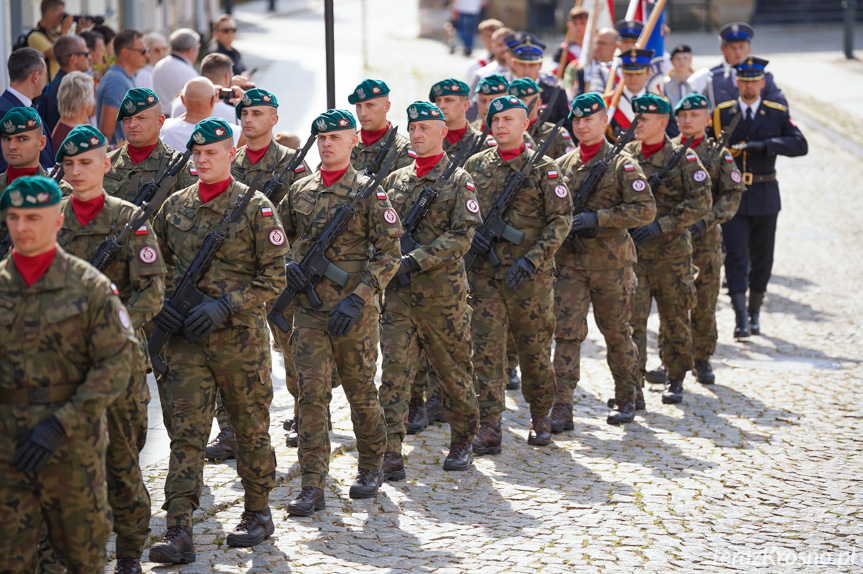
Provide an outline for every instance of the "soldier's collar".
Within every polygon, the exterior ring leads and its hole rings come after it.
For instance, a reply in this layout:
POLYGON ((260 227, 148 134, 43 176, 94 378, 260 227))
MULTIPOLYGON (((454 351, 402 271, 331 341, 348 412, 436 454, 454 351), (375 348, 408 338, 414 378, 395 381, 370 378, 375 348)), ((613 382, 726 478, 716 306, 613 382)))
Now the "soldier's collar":
MULTIPOLYGON (((55 256, 53 261, 48 269, 45 273, 30 289, 37 292, 62 290, 67 287, 67 281, 69 286, 79 287, 80 278, 70 276, 68 272, 68 257, 66 253, 59 244, 57 244, 55 256)), ((17 275, 19 283, 26 287, 26 283, 20 274, 15 268, 13 277, 17 275)), ((10 263, 8 269, 14 269, 15 265, 11 264, 12 259, 11 255, 7 259, 10 263)))

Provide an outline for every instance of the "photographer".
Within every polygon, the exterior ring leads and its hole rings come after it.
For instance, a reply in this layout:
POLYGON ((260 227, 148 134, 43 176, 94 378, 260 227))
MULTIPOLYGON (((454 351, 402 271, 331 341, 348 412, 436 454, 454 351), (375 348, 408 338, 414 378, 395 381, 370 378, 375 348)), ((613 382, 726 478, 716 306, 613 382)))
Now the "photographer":
POLYGON ((34 29, 27 37, 27 45, 41 52, 45 59, 48 70, 48 81, 51 81, 59 70, 60 66, 54 55, 54 44, 60 36, 69 34, 74 22, 77 34, 90 27, 92 23, 88 18, 77 18, 65 12, 65 2, 61 0, 42 0, 40 6, 41 18, 34 29))

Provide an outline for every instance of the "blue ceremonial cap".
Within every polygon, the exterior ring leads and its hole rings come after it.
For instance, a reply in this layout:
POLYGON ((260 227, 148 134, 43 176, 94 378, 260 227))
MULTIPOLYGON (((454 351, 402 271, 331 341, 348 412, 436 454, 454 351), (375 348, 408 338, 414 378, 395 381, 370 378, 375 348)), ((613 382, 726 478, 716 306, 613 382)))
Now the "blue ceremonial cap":
POLYGON ((745 80, 758 80, 763 78, 766 72, 765 68, 769 61, 765 59, 753 56, 748 56, 747 58, 735 65, 737 78, 745 80))
POLYGON ((645 25, 641 21, 633 20, 621 20, 616 23, 615 27, 620 37, 625 38, 638 39, 645 25))
POLYGON ((749 24, 741 22, 728 23, 719 30, 719 35, 723 42, 750 41, 754 36, 754 29, 749 24))

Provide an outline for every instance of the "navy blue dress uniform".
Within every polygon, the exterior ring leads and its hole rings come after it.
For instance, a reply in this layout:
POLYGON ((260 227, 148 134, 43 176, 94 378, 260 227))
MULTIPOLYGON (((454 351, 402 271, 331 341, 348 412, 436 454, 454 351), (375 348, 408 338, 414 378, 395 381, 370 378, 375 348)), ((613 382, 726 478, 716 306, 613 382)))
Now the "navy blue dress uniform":
MULTIPOLYGON (((743 194, 737 214, 723 226, 723 239, 726 251, 725 264, 728 288, 737 317, 735 337, 742 338, 748 336, 750 319, 754 335, 760 332, 759 315, 761 303, 771 275, 777 219, 781 204, 775 165, 777 155, 792 157, 806 155, 809 147, 804 136, 791 118, 785 105, 765 99, 758 99, 748 105, 739 98, 720 104, 713 112, 713 129, 717 137, 739 112, 744 114, 728 141, 747 189, 743 194), (746 303, 747 289, 750 296, 747 310, 746 303)), ((766 59, 749 57, 737 65, 737 76, 740 81, 759 81, 765 77, 766 59)))
MULTIPOLYGON (((724 102, 737 99, 739 94, 736 82, 736 70, 735 65, 724 62, 710 69, 710 77, 704 91, 712 107, 724 102)), ((750 25, 740 22, 727 24, 720 29, 719 35, 722 45, 733 42, 750 42, 754 35, 754 30, 750 25)), ((771 73, 766 71, 765 78, 766 82, 762 95, 764 99, 787 107, 788 103, 785 94, 776 84, 771 73)))
MULTIPOLYGON (((614 142, 618 136, 629 128, 636 114, 633 108, 633 100, 647 93, 647 84, 637 93, 630 92, 628 88, 624 88, 607 130, 607 137, 614 142)), ((619 57, 623 74, 632 73, 642 73, 649 67, 654 54, 654 50, 642 49, 632 49, 622 53, 619 57)), ((611 95, 606 95, 606 105, 610 106, 611 95)))

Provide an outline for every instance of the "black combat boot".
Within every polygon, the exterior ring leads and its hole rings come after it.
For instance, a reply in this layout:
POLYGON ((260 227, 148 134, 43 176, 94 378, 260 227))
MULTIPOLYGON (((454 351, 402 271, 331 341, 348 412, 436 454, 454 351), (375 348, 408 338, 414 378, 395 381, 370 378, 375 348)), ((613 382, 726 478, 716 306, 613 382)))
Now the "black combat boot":
POLYGON ((142 569, 139 558, 118 558, 115 567, 114 574, 142 574, 142 569))
POLYGON ((607 424, 612 425, 619 425, 634 422, 635 405, 634 401, 620 401, 613 399, 609 406, 613 409, 607 417, 607 424))
POLYGON ((472 444, 468 442, 452 442, 450 446, 449 452, 444 462, 443 467, 445 471, 465 471, 469 469, 473 462, 473 451, 472 444))
POLYGON ((736 323, 734 333, 734 338, 739 340, 750 337, 750 329, 746 305, 746 293, 735 293, 730 296, 735 315, 735 319, 736 323))
POLYGON ((172 526, 169 527, 162 540, 153 545, 149 552, 149 562, 177 564, 187 564, 196 561, 192 536, 192 528, 183 526, 172 526))
POLYGON ((409 411, 406 423, 406 434, 416 434, 427 428, 429 423, 423 399, 419 398, 417 399, 411 399, 409 403, 409 411))
POLYGON ((682 402, 683 394, 683 381, 680 379, 669 379, 668 383, 664 391, 663 391, 661 399, 663 404, 676 404, 682 402))
POLYGON ((233 547, 252 547, 258 545, 273 534, 275 530, 274 525, 269 507, 261 511, 257 511, 245 510, 237 527, 227 537, 227 545, 233 547))
POLYGON ((349 490, 349 494, 350 498, 357 499, 370 498, 376 495, 383 480, 383 475, 381 469, 371 470, 373 469, 359 469, 358 473, 354 482, 349 490))
POLYGON ((382 466, 383 481, 392 481, 405 480, 406 476, 403 457, 400 452, 394 452, 390 451, 385 453, 382 466))
POLYGON ((506 374, 508 378, 506 385, 506 390, 518 390, 521 385, 521 381, 516 369, 514 368, 506 368, 506 374))
POLYGON ((574 424, 571 404, 566 404, 561 403, 553 405, 550 415, 551 433, 560 433, 565 431, 574 429, 574 424))
POLYGON ((488 454, 500 454, 502 450, 501 444, 502 442, 501 423, 482 422, 472 444, 474 453, 478 456, 488 454))
POLYGON ((751 326, 751 333, 754 335, 760 335, 760 310, 763 300, 765 294, 763 293, 754 292, 750 291, 749 298, 748 312, 751 326))
POLYGON ((290 448, 298 448, 298 417, 295 417, 292 422, 291 426, 286 437, 286 446, 290 448))
POLYGON ((646 410, 646 405, 644 396, 643 392, 643 388, 637 386, 636 391, 635 406, 635 410, 646 410))
POLYGON ((425 406, 425 410, 429 423, 440 422, 445 424, 446 421, 442 397, 438 394, 429 397, 426 401, 425 406))
POLYGON ((667 381, 667 367, 663 364, 656 369, 646 372, 645 379, 648 383, 660 385, 660 384, 664 385, 667 381))
POLYGON ((323 489, 310 486, 303 486, 299 495, 288 503, 287 510, 290 515, 303 516, 311 516, 314 512, 326 508, 325 499, 323 489))
POLYGON ((711 366, 709 360, 705 359, 694 359, 694 368, 693 370, 697 381, 702 384, 709 385, 715 383, 715 376, 711 366))
POLYGON ((549 415, 543 415, 541 416, 532 416, 530 426, 527 443, 534 446, 545 446, 550 444, 552 439, 551 432, 551 425, 549 415))
POLYGON ((236 458, 237 443, 235 435, 231 426, 220 431, 216 438, 208 444, 205 451, 207 459, 218 460, 232 459, 236 458))

